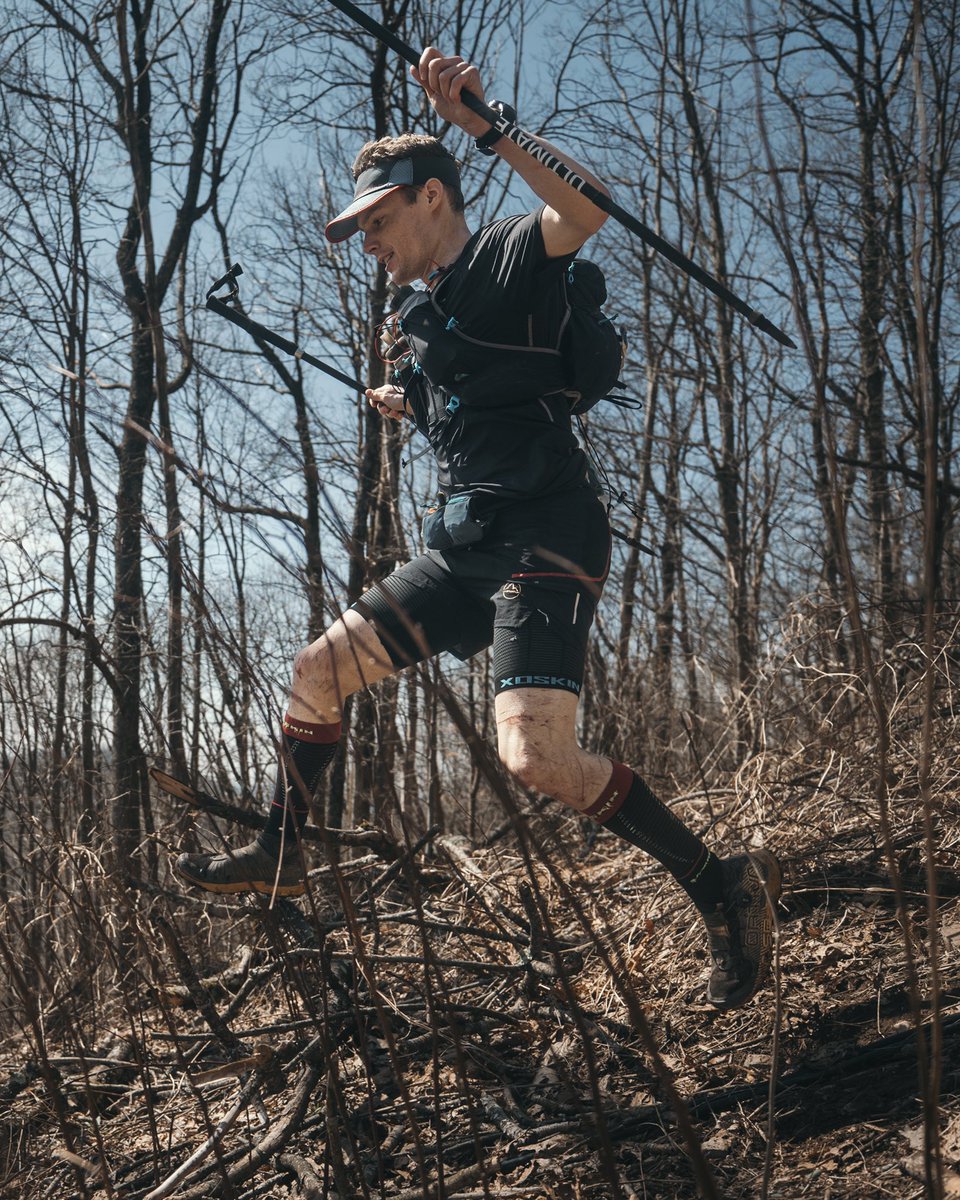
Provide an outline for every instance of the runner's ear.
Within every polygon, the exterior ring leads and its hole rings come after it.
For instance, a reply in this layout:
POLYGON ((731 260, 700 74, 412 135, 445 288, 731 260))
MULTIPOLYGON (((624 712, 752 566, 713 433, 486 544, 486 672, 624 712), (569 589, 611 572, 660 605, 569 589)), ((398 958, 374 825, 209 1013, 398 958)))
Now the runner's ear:
POLYGON ((426 197, 428 204, 432 207, 440 203, 443 197, 445 189, 443 184, 438 178, 430 178, 422 185, 421 190, 422 194, 426 197))

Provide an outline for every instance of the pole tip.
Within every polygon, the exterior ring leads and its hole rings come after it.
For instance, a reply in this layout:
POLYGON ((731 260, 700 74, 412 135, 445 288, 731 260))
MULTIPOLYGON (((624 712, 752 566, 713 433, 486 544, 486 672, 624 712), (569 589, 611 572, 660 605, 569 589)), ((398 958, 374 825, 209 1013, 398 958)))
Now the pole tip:
POLYGON ((780 344, 789 348, 796 349, 796 343, 781 329, 760 313, 753 311, 750 317, 750 322, 754 327, 770 336, 780 344))

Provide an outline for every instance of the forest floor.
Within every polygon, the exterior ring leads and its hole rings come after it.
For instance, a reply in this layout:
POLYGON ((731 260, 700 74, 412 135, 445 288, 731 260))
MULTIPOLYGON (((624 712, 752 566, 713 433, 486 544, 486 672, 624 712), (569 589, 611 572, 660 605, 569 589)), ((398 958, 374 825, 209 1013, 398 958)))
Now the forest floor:
MULTIPOLYGON (((338 870, 314 870, 311 896, 269 907, 260 899, 211 900, 182 893, 172 884, 141 894, 136 927, 139 968, 113 990, 44 975, 35 1002, 4 1018, 25 1032, 6 1038, 0 1087, 0 1194, 6 1197, 163 1197, 390 1198, 512 1196, 548 1200, 810 1197, 924 1197, 924 1125, 916 1031, 920 1019, 930 1053, 931 941, 915 751, 902 747, 891 762, 889 809, 917 983, 912 1006, 907 944, 885 860, 873 754, 757 759, 724 791, 680 797, 677 810, 728 852, 742 851, 746 831, 777 853, 786 871, 774 976, 757 999, 739 1011, 720 1015, 702 1000, 708 965, 702 929, 675 886, 640 853, 604 834, 585 842, 583 826, 552 809, 521 821, 527 837, 511 834, 484 848, 440 836, 392 864, 368 853, 338 870)), ((938 928, 933 931, 943 989, 937 1081, 945 1196, 960 1195, 960 829, 955 761, 945 761, 937 785, 938 928)), ((97 863, 72 857, 73 895, 96 885, 97 863)), ((102 920, 88 938, 119 945, 118 931, 102 920)))

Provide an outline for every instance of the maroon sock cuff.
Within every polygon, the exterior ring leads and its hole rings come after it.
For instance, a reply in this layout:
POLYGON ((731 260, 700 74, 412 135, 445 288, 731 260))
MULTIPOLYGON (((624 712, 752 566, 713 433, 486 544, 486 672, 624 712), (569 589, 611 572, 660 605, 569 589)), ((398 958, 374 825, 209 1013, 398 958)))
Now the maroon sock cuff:
POLYGON ((281 726, 283 733, 290 737, 304 742, 318 744, 329 744, 337 742, 340 738, 342 721, 328 724, 311 723, 291 718, 288 713, 283 719, 281 726))
POLYGON ((620 810, 633 783, 634 777, 633 771, 622 763, 614 762, 611 777, 609 781, 595 802, 583 812, 602 825, 620 810))
POLYGON ((695 884, 699 879, 706 867, 711 856, 710 850, 704 845, 702 851, 686 873, 676 873, 675 878, 682 884, 688 883, 695 884))

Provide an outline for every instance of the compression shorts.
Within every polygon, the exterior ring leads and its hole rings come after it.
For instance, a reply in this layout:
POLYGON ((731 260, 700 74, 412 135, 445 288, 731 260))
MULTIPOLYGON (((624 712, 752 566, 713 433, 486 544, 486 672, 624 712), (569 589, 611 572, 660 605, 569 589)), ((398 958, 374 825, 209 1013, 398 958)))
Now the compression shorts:
POLYGON ((371 622, 398 670, 447 650, 463 661, 492 644, 496 692, 525 687, 560 689, 579 694, 582 687, 588 635, 609 567, 611 541, 607 514, 591 489, 580 489, 498 507, 481 542, 444 551, 426 551, 373 586, 353 607, 371 622))

